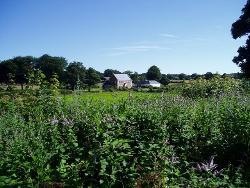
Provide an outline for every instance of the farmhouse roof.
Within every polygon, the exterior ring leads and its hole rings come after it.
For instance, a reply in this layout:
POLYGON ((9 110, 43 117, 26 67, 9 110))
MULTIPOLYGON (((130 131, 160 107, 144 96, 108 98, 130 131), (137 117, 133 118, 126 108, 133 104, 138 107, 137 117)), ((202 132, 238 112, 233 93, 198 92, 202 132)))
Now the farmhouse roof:
POLYGON ((141 84, 161 84, 155 80, 145 80, 141 82, 143 83, 141 84))
POLYGON ((131 78, 126 74, 114 74, 114 77, 118 80, 131 80, 131 78))

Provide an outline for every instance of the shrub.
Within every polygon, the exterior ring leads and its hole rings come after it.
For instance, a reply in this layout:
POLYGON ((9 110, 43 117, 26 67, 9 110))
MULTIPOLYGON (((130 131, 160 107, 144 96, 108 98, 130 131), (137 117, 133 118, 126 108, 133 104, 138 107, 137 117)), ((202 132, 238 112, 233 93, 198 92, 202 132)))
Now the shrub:
POLYGON ((225 94, 234 93, 240 92, 240 81, 237 80, 232 78, 227 77, 225 78, 221 78, 217 76, 215 76, 209 80, 204 79, 200 78, 192 82, 185 87, 182 92, 183 96, 192 97, 190 98, 205 97, 215 96, 217 97, 225 94))
MULTIPOLYGON (((0 98, 0 185, 32 187, 52 184, 75 187, 79 186, 84 187, 168 187, 249 187, 250 151, 249 143, 250 133, 250 103, 249 96, 240 94, 233 96, 227 93, 222 97, 201 98, 194 100, 183 96, 154 94, 131 96, 127 101, 123 98, 109 103, 99 100, 83 99, 78 95, 68 102, 55 92, 49 92, 46 88, 33 95, 19 93, 14 100, 10 97, 0 98)), ((214 88, 220 88, 220 80, 216 83, 214 88)), ((119 93, 112 97, 119 98, 119 93)))

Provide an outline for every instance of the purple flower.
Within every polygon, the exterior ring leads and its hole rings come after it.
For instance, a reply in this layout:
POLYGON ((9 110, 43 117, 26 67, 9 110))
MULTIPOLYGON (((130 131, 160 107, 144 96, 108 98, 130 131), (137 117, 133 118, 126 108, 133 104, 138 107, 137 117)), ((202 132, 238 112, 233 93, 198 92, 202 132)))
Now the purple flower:
POLYGON ((214 163, 214 157, 216 156, 211 156, 209 160, 201 163, 198 163, 196 169, 201 172, 210 172, 215 175, 219 175, 222 171, 224 169, 219 170, 217 169, 218 165, 214 163))

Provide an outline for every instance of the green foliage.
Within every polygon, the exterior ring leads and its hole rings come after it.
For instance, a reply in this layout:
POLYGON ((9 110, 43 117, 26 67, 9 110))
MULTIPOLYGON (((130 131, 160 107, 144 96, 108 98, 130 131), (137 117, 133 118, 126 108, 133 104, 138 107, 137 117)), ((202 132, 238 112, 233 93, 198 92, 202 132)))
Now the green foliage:
MULTIPOLYGON (((33 93, 21 93, 16 95, 14 100, 9 95, 0 97, 0 186, 18 186, 31 187, 57 184, 62 186, 79 187, 212 187, 249 187, 250 147, 250 98, 244 93, 233 96, 226 93, 221 97, 202 98, 195 100, 177 95, 159 94, 117 92, 109 93, 85 93, 64 98, 52 90, 57 90, 58 82, 55 74, 49 83, 33 93)), ((234 88, 231 81, 238 85, 237 80, 213 78, 212 80, 197 80, 196 84, 212 82, 215 88, 219 88, 224 81, 224 87, 234 88)))
POLYGON ((87 78, 86 82, 88 86, 90 92, 90 88, 94 86, 101 81, 100 78, 100 77, 97 73, 93 68, 90 68, 88 69, 86 75, 87 73, 87 78))
POLYGON ((33 70, 35 71, 31 71, 28 75, 27 77, 28 81, 28 86, 32 87, 34 86, 38 86, 40 87, 45 81, 45 76, 42 72, 41 70, 33 70))
POLYGON ((114 74, 120 74, 121 72, 117 70, 110 69, 106 69, 104 72, 104 75, 102 76, 106 77, 110 77, 114 74))
POLYGON ((27 75, 33 70, 35 58, 31 56, 27 56, 25 57, 16 57, 12 60, 15 65, 16 63, 17 69, 15 71, 15 77, 16 83, 22 84, 21 85, 23 90, 23 84, 27 83, 27 75))
POLYGON ((60 80, 62 80, 65 68, 66 68, 67 64, 67 62, 65 58, 64 57, 60 57, 52 56, 46 54, 40 57, 36 60, 36 68, 40 69, 45 75, 48 81, 52 76, 53 74, 57 74, 60 80))
POLYGON ((186 80, 187 79, 187 75, 183 73, 179 74, 179 79, 182 80, 186 80))
POLYGON ((200 78, 196 80, 191 82, 191 83, 186 85, 186 86, 183 90, 183 95, 186 96, 193 98, 203 97, 207 97, 216 96, 216 97, 227 94, 234 94, 241 91, 240 82, 240 81, 229 77, 223 78, 218 77, 220 76, 215 76, 209 80, 204 79, 200 78))
POLYGON ((204 76, 204 78, 208 80, 213 78, 214 76, 212 72, 207 72, 204 76))
POLYGON ((155 80, 159 81, 161 78, 161 74, 160 70, 157 66, 153 65, 155 66, 151 66, 148 70, 146 74, 146 78, 149 80, 155 80))
POLYGON ((250 35, 249 36, 250 32, 250 0, 248 0, 245 6, 242 10, 242 14, 238 20, 232 24, 232 26, 231 30, 233 38, 236 39, 246 35, 248 38, 245 46, 241 46, 238 50, 238 56, 235 56, 233 60, 233 62, 237 64, 241 69, 245 76, 245 77, 250 78, 250 35))
POLYGON ((160 83, 165 86, 169 84, 170 82, 170 81, 167 76, 168 75, 163 74, 160 80, 160 83))
POLYGON ((8 76, 9 74, 13 75, 13 81, 16 83, 21 84, 23 90, 23 84, 27 83, 27 75, 33 70, 35 58, 31 56, 29 56, 21 57, 19 56, 14 58, 1 62, 0 71, 1 75, 0 78, 0 82, 4 83, 8 83, 10 81, 8 76))
POLYGON ((250 93, 250 79, 243 79, 241 83, 241 86, 244 92, 245 91, 246 93, 250 93))
POLYGON ((86 68, 81 64, 83 63, 78 62, 74 62, 70 64, 69 64, 66 70, 66 83, 70 85, 70 90, 79 89, 82 84, 83 86, 84 80, 85 82, 86 72, 86 68))
POLYGON ((140 76, 137 72, 133 72, 135 73, 130 74, 130 78, 131 78, 133 83, 136 84, 138 84, 140 80, 140 76))

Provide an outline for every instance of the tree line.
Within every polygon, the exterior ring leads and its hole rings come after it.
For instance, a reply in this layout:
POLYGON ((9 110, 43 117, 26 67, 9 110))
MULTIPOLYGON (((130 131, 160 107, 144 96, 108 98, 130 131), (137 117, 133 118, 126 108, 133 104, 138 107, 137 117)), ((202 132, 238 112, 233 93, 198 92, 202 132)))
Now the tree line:
MULTIPOLYGON (((32 56, 16 57, 2 61, 0 61, 0 84, 20 84, 22 88, 26 84, 30 83, 37 84, 41 78, 49 81, 56 77, 60 83, 71 89, 75 89, 77 86, 86 87, 91 87, 105 79, 103 77, 109 77, 114 73, 121 73, 119 70, 107 69, 102 73, 97 71, 93 68, 85 68, 81 62, 72 62, 68 64, 67 60, 63 57, 52 56, 45 54, 38 58, 32 56)), ((244 74, 244 77, 250 78, 250 4, 250 0, 246 0, 248 1, 242 10, 242 14, 237 21, 232 24, 231 32, 234 40, 243 36, 247 36, 246 44, 238 49, 238 56, 234 56, 233 62, 237 64, 242 70, 242 74, 237 73, 229 75, 235 78, 241 78, 244 74)), ((161 74, 160 70, 157 66, 153 66, 148 69, 147 73, 138 74, 137 72, 129 71, 122 72, 128 74, 129 74, 134 83, 136 84, 141 81, 146 79, 151 80, 156 80, 164 85, 168 84, 172 80, 184 80, 195 79, 202 77, 209 79, 214 76, 210 71, 203 75, 199 75, 195 73, 191 75, 187 75, 183 73, 179 74, 161 74)), ((221 75, 226 77, 226 74, 221 75)))
MULTIPOLYGON (((129 75, 133 81, 134 84, 138 84, 140 82, 144 80, 155 80, 159 82, 163 85, 167 85, 172 80, 185 80, 196 79, 202 77, 209 79, 213 77, 214 73, 208 72, 203 75, 196 74, 196 73, 189 75, 183 73, 179 74, 162 74, 159 68, 155 65, 150 67, 146 73, 139 74, 139 73, 131 71, 127 71, 121 72, 119 70, 111 69, 106 69, 103 73, 98 71, 91 67, 87 68, 84 66, 82 62, 69 62, 63 57, 52 56, 45 54, 40 57, 26 56, 20 56, 5 60, 0 62, 0 83, 9 85, 12 84, 20 84, 23 90, 24 85, 30 84, 39 85, 40 80, 44 80, 48 82, 52 82, 54 78, 57 78, 61 85, 73 90, 79 88, 90 88, 95 85, 105 80, 105 77, 109 77, 113 74, 125 73, 129 75)), ((238 78, 242 75, 238 74, 230 75, 238 78)))
POLYGON ((72 62, 68 64, 67 60, 63 57, 52 56, 45 54, 38 58, 31 56, 26 56, 22 57, 20 56, 0 62, 0 83, 9 84, 20 84, 23 90, 23 86, 33 81, 36 85, 35 80, 39 80, 41 78, 50 83, 55 76, 61 84, 67 86, 71 89, 75 89, 78 84, 83 86, 90 87, 100 82, 101 81, 100 77, 100 73, 91 67, 87 68, 83 66, 82 62, 72 62))

